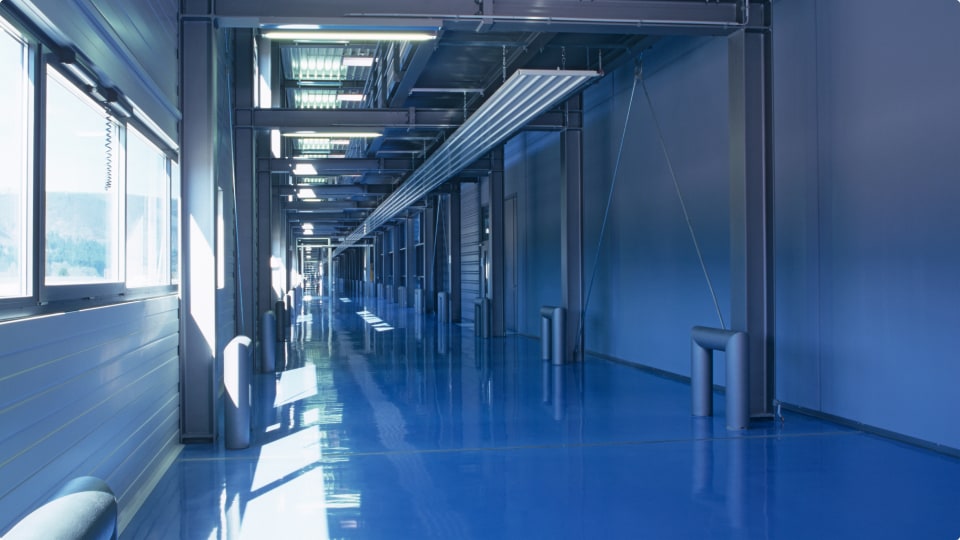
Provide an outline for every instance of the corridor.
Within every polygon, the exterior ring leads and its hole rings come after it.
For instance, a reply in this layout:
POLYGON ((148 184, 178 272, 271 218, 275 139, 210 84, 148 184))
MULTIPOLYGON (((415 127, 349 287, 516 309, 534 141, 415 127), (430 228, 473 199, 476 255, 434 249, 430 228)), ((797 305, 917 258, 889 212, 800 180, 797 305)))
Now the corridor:
POLYGON ((476 341, 471 327, 439 327, 435 319, 389 303, 342 298, 331 302, 309 299, 286 348, 284 371, 254 376, 254 427, 251 448, 234 452, 215 445, 188 445, 124 532, 123 539, 182 539, 563 538, 957 538, 955 519, 959 512, 960 460, 788 412, 783 421, 761 423, 742 433, 725 430, 721 395, 713 419, 691 418, 689 384, 593 357, 584 364, 555 367, 541 361, 538 341, 523 336, 476 341))

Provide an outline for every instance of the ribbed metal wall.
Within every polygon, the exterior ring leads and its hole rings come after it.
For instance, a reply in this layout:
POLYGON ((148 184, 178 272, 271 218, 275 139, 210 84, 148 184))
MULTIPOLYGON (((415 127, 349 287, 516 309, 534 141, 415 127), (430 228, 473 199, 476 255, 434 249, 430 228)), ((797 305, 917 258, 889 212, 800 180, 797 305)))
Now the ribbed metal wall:
POLYGON ((119 497, 121 527, 127 523, 179 449, 178 345, 179 341, 178 298, 171 296, 149 300, 0 324, 0 532, 4 532, 74 476, 93 475, 104 479, 119 497))
POLYGON ((460 201, 461 210, 461 316, 463 321, 474 321, 474 300, 480 296, 480 257, 479 253, 480 231, 480 192, 478 184, 462 184, 460 201))

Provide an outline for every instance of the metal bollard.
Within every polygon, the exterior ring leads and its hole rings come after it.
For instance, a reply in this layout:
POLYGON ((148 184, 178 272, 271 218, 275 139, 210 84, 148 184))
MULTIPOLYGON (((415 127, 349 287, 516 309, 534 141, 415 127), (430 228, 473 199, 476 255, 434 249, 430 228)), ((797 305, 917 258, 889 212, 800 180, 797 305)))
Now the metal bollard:
POLYGON ((287 341, 286 323, 284 322, 287 320, 285 304, 284 300, 278 300, 275 304, 276 332, 277 342, 287 341))
POLYGON ((551 359, 551 320, 555 306, 543 306, 540 311, 541 323, 541 330, 540 334, 541 342, 541 359, 547 361, 551 359))
POLYGON ((713 412, 712 388, 713 372, 713 350, 725 350, 726 370, 726 423, 729 430, 748 429, 750 420, 749 401, 748 342, 747 333, 697 326, 691 330, 691 366, 692 410, 693 416, 712 416, 713 412))
POLYGON ((484 339, 490 338, 490 302, 488 298, 478 298, 474 300, 475 308, 475 336, 484 339))
POLYGON ((105 482, 96 477, 78 477, 70 481, 54 494, 49 501, 29 514, 14 526, 3 538, 9 540, 48 539, 78 539, 116 540, 118 536, 118 506, 116 496, 105 482))
POLYGON ((247 448, 250 443, 250 381, 252 368, 250 352, 251 338, 244 336, 236 336, 226 346, 224 352, 224 385, 228 399, 225 405, 224 417, 225 421, 225 446, 229 449, 240 449, 247 448))
POLYGON ((442 324, 449 323, 449 306, 446 292, 438 292, 437 297, 437 314, 438 322, 442 324))
POLYGON ((424 313, 424 299, 423 290, 419 288, 414 290, 414 309, 415 313, 424 313))
POLYGON ((261 352, 262 358, 261 371, 264 373, 270 373, 276 371, 276 357, 277 341, 276 334, 277 326, 275 314, 271 311, 267 311, 262 315, 261 352))

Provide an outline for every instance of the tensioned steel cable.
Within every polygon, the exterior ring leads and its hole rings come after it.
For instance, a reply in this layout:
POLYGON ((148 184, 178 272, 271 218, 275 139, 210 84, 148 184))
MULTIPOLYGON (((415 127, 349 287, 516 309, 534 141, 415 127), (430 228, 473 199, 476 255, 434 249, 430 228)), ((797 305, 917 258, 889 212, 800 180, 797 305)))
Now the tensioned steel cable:
POLYGON ((592 273, 578 322, 578 328, 574 345, 574 352, 580 347, 584 330, 584 321, 596 276, 599 263, 599 259, 607 225, 615 188, 621 163, 625 140, 637 87, 637 83, 641 73, 637 71, 634 78, 624 122, 622 133, 608 196, 608 198, 601 225, 592 273))
POLYGON ((714 288, 708 272, 705 263, 689 214, 687 210, 674 168, 668 151, 666 147, 661 127, 656 114, 655 109, 644 81, 641 78, 641 83, 650 111, 651 115, 657 134, 659 143, 666 160, 668 167, 681 207, 684 217, 712 298, 720 324, 722 329, 726 329, 722 314, 714 288))

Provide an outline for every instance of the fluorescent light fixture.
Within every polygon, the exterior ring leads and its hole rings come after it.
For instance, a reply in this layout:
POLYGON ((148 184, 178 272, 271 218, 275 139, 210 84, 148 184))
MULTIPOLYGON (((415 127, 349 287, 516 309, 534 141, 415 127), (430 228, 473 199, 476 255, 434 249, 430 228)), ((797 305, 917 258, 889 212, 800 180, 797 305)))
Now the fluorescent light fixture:
POLYGON ((436 38, 436 33, 420 32, 377 31, 304 30, 291 31, 287 30, 277 30, 275 31, 268 31, 263 34, 265 38, 277 40, 300 41, 368 41, 372 42, 383 41, 399 41, 416 42, 432 40, 436 38))
POLYGON ((348 139, 331 139, 329 142, 330 145, 348 145, 350 144, 350 140, 348 139))
MULTIPOLYGON (((300 199, 313 199, 318 198, 314 190, 309 188, 304 188, 299 190, 298 189, 297 197, 300 199)), ((312 229, 312 224, 309 228, 312 229)), ((303 227, 306 228, 306 225, 303 227)))
POLYGON ((364 132, 358 131, 354 132, 348 131, 333 132, 329 131, 324 132, 310 131, 299 131, 297 132, 288 132, 283 134, 284 137, 313 138, 323 138, 327 139, 334 138, 376 138, 383 135, 378 132, 364 132))
POLYGON ((296 175, 317 175, 318 173, 315 166, 310 163, 297 163, 292 172, 296 175))
POLYGON ((375 60, 375 58, 371 56, 363 57, 349 56, 345 56, 342 60, 342 65, 350 67, 372 67, 375 60))
POLYGON ((346 102, 362 102, 366 97, 362 94, 338 94, 336 97, 337 101, 346 102))
POLYGON ((313 231, 311 230, 304 230, 303 233, 303 235, 307 236, 311 236, 313 235, 313 231))

